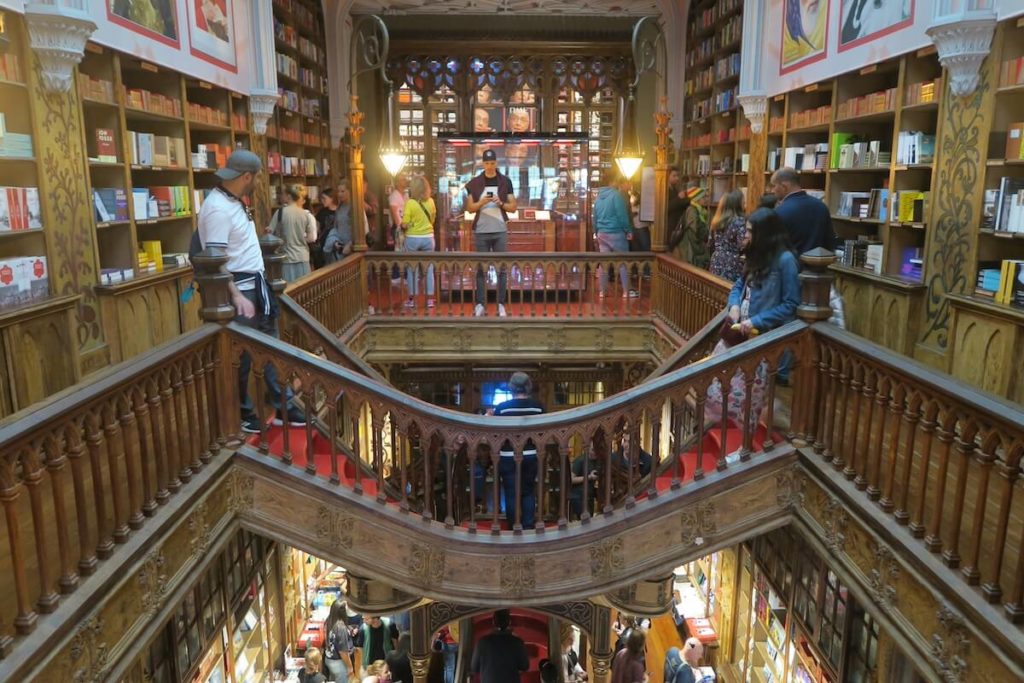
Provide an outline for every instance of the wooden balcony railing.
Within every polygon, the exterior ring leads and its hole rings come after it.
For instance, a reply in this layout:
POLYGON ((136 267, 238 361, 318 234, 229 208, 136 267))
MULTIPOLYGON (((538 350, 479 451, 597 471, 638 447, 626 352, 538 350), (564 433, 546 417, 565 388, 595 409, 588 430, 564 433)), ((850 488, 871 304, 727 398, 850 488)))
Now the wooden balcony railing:
POLYGON ((339 335, 365 316, 432 318, 473 317, 478 277, 481 273, 486 291, 487 315, 495 317, 500 276, 504 272, 507 285, 506 312, 509 317, 525 318, 660 317, 676 332, 690 338, 725 306, 730 284, 697 268, 654 254, 609 254, 581 253, 535 254, 415 253, 362 253, 318 271, 287 287, 284 293, 327 329, 339 335), (624 291, 620 273, 625 273, 628 283, 624 291), (417 289, 410 303, 412 281, 417 289), (608 281, 603 296, 600 280, 608 281))
POLYGON ((988 395, 863 339, 825 325, 815 328, 816 386, 816 411, 812 433, 813 450, 848 478, 899 525, 906 526, 928 552, 937 554, 948 567, 957 568, 968 585, 981 585, 981 592, 990 603, 1003 602, 1007 616, 1016 622, 1024 621, 1024 494, 1021 488, 1021 460, 1024 455, 1024 416, 1019 405, 988 395))
POLYGON ((0 655, 10 651, 12 636, 33 631, 39 614, 55 611, 63 596, 75 590, 82 577, 88 576, 175 494, 188 486, 191 479, 220 451, 229 435, 220 427, 225 408, 222 356, 217 345, 224 332, 209 324, 143 356, 123 364, 106 375, 7 419, 0 427, 0 503, 3 509, 7 541, 0 553, 0 647, 0 655))

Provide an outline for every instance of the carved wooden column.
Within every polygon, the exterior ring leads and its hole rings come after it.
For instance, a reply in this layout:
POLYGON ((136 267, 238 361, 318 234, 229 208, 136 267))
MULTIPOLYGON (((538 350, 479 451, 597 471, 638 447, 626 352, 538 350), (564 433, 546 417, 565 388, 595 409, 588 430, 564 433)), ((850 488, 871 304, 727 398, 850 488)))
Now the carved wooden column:
POLYGON ((667 98, 661 97, 660 108, 654 115, 656 126, 655 130, 658 142, 655 148, 656 155, 655 174, 655 212, 654 221, 651 227, 651 251, 656 252, 666 252, 667 227, 667 202, 668 164, 670 144, 670 137, 672 130, 669 124, 673 115, 667 109, 667 98))
POLYGON ((594 632, 590 634, 591 638, 589 657, 589 680, 593 683, 611 683, 611 664, 614 653, 611 641, 611 609, 606 606, 595 604, 594 609, 595 614, 592 622, 594 626, 594 632))
POLYGON ((431 635, 426 605, 420 605, 410 610, 410 650, 409 657, 413 675, 413 683, 426 683, 431 651, 431 635))
POLYGON ((352 96, 350 108, 348 115, 349 121, 350 149, 349 182, 353 247, 354 251, 365 251, 367 247, 365 238, 367 226, 366 221, 364 197, 365 191, 365 167, 363 161, 363 146, 361 137, 365 130, 362 125, 364 114, 358 108, 358 96, 352 96))

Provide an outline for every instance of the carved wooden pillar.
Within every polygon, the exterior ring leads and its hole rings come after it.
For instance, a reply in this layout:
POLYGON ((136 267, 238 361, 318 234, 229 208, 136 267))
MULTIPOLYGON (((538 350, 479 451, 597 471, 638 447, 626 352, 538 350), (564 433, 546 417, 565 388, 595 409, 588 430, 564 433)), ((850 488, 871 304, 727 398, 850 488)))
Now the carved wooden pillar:
POLYGON ((364 201, 365 187, 365 167, 363 161, 363 146, 361 137, 365 130, 362 125, 364 114, 358 108, 358 96, 352 96, 350 108, 348 115, 349 121, 350 149, 349 180, 353 250, 358 251, 364 251, 368 248, 365 239, 367 226, 364 201))
POLYGON ((654 115, 656 126, 655 131, 657 136, 655 174, 655 214, 654 221, 651 227, 651 250, 655 252, 666 252, 667 227, 667 183, 669 163, 670 136, 672 129, 669 124, 673 115, 667 109, 667 98, 661 97, 660 108, 654 115))
POLYGON ((409 657, 413 675, 413 683, 426 683, 431 650, 431 635, 426 604, 410 609, 410 653, 409 657))
POLYGON ((767 139, 768 133, 767 126, 762 125, 759 133, 752 132, 750 139, 747 181, 747 208, 748 214, 753 212, 758 206, 761 198, 766 190, 766 177, 764 172, 767 165, 767 139))
POLYGON ((614 653, 611 641, 611 608, 601 605, 595 605, 593 622, 594 630, 590 635, 591 639, 589 657, 589 680, 593 683, 611 683, 611 664, 614 653))
POLYGON ((798 318, 809 323, 827 320, 831 317, 830 292, 833 277, 829 267, 835 260, 835 253, 819 247, 800 255, 800 260, 803 266, 799 276, 801 284, 801 303, 797 311, 798 318))

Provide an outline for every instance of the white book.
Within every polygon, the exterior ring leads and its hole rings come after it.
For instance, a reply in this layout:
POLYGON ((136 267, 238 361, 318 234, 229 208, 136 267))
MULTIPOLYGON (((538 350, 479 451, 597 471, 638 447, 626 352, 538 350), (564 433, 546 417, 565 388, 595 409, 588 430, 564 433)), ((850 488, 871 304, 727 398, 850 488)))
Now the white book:
POLYGON ((0 232, 7 232, 11 231, 11 220, 6 188, 4 187, 0 187, 0 232))
POLYGON ((29 220, 28 229, 42 229, 43 225, 42 223, 41 208, 38 188, 29 186, 26 190, 26 206, 29 220))

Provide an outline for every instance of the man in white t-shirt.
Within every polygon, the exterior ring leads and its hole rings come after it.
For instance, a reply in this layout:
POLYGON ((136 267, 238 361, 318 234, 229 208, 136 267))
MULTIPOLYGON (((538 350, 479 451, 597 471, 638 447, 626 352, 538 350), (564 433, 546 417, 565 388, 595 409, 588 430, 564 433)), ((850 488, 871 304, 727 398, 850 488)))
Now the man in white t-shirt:
MULTIPOLYGON (((234 321, 276 337, 278 310, 276 299, 268 287, 264 273, 263 257, 255 224, 243 198, 250 196, 262 167, 260 158, 248 150, 236 150, 229 157, 224 167, 215 172, 221 183, 203 202, 198 217, 198 234, 202 247, 212 246, 224 248, 228 258, 224 268, 234 276, 229 286, 237 315, 234 321)), ((264 372, 269 399, 277 409, 275 424, 281 424, 286 417, 291 424, 305 424, 304 415, 294 406, 288 404, 288 394, 282 399, 275 368, 268 363, 264 372)), ((260 425, 247 390, 252 358, 244 352, 240 360, 238 384, 243 432, 259 433, 260 425)))

